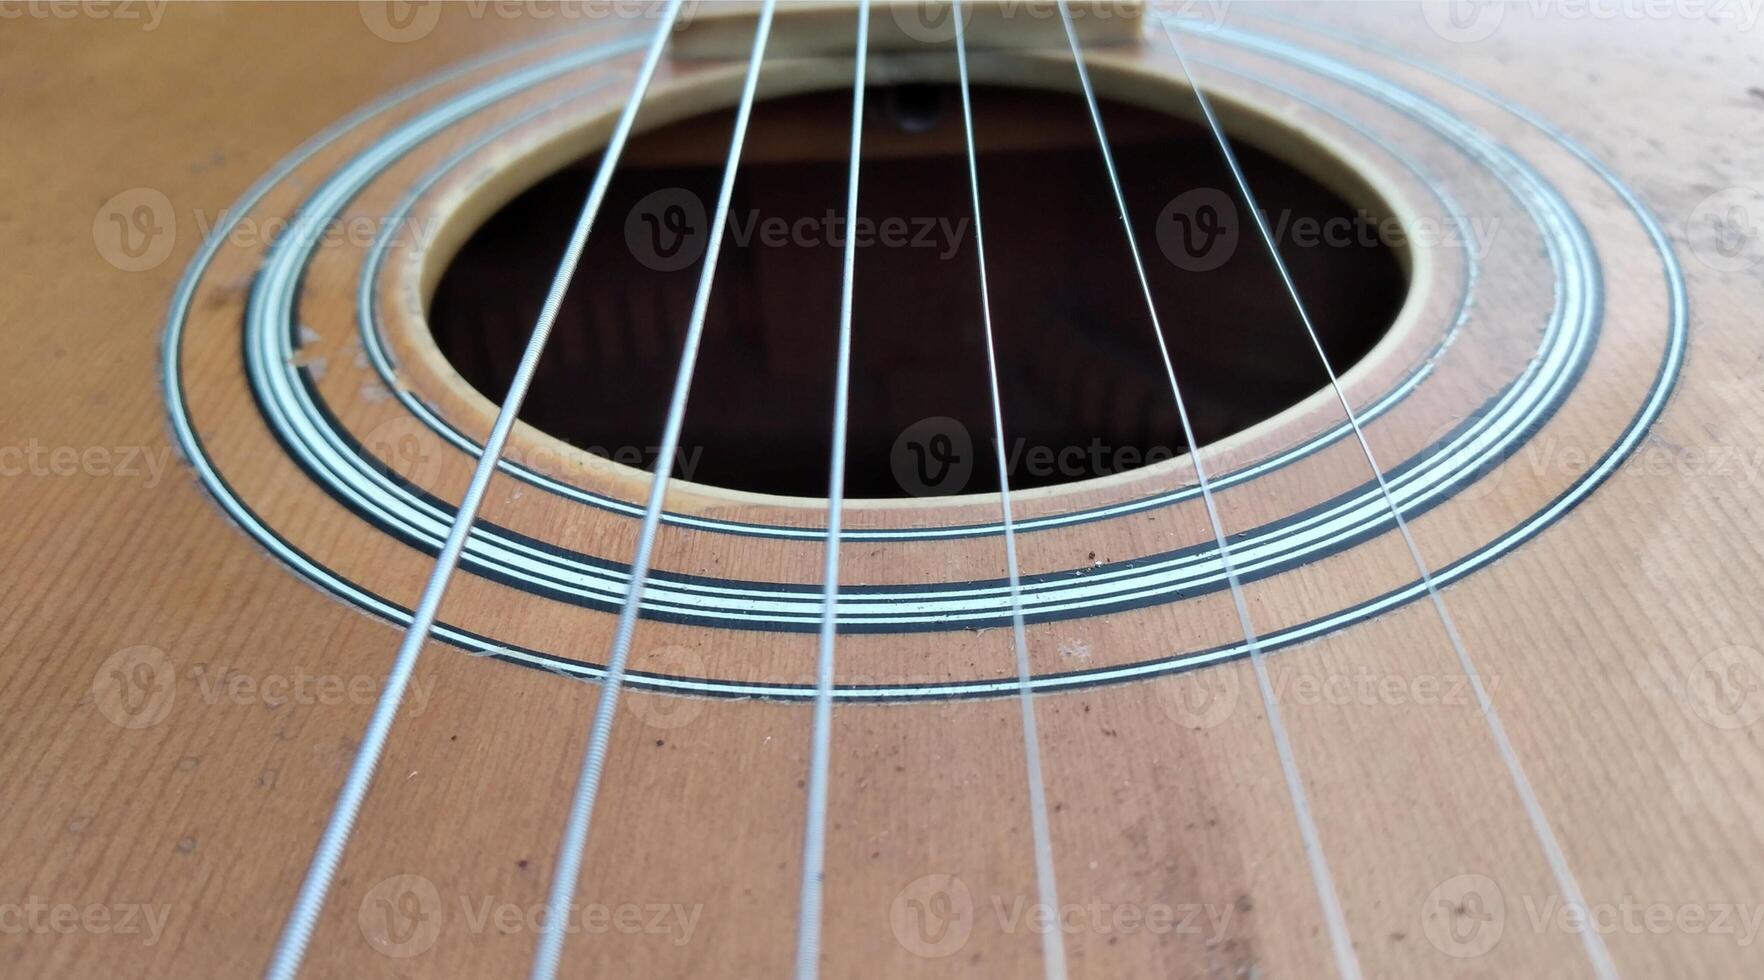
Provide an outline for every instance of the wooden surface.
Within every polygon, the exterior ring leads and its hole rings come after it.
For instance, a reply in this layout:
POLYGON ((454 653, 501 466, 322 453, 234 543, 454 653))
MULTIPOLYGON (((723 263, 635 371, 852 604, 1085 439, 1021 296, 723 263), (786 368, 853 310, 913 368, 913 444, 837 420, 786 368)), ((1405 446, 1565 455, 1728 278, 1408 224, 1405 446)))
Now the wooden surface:
MULTIPOLYGON (((165 310, 207 223, 312 134, 396 87, 521 38, 613 37, 636 26, 449 10, 413 41, 389 41, 375 6, 170 7, 156 20, 18 17, 0 28, 0 88, 9 149, 0 163, 0 309, 10 356, 0 397, 0 495, 0 968, 7 976, 241 976, 261 971, 351 757, 400 631, 304 582, 233 525, 171 448, 159 371, 165 310), (134 187, 163 193, 177 222, 166 254, 148 264, 106 246, 108 202, 134 187)), ((1757 971, 1763 898, 1764 590, 1760 590, 1759 266, 1722 257, 1703 202, 1764 172, 1758 34, 1697 19, 1591 21, 1512 8, 1490 38, 1457 43, 1409 7, 1279 4, 1232 7, 1224 23, 1293 39, 1401 78, 1536 163, 1574 204, 1603 266, 1606 315, 1583 382, 1521 455, 1413 525, 1428 561, 1443 567, 1560 493, 1629 420, 1660 361, 1668 312, 1662 265, 1623 202, 1531 126, 1433 77, 1311 30, 1343 29, 1449 67, 1555 122, 1633 187, 1671 235, 1690 292, 1690 352, 1672 399, 1637 459, 1540 535, 1444 594, 1624 976, 1742 977, 1757 971), (1667 70, 1627 72, 1638 52, 1667 70)), ((1079 976, 1326 976, 1329 944, 1248 662, 1201 670, 1038 697, 1043 757, 1071 974, 1079 976)), ((1369 976, 1588 976, 1581 944, 1432 607, 1419 601, 1268 659, 1358 954, 1369 976)), ((327 907, 305 976, 479 976, 524 972, 597 689, 434 643, 425 655, 327 907)), ((779 976, 791 963, 811 709, 799 702, 684 697, 627 690, 579 890, 594 930, 569 940, 568 976, 779 976)), ((1021 723, 1010 698, 840 704, 834 716, 824 959, 826 976, 1029 976, 1041 968, 1021 723), (916 929, 917 909, 958 913, 916 929)), ((242 498, 308 553, 408 606, 429 559, 348 513, 292 463, 256 414, 239 361, 239 316, 261 247, 227 248, 199 289, 183 363, 195 426, 242 498)), ((1486 256, 1471 321, 1421 395, 1368 430, 1381 457, 1403 458, 1521 369, 1553 290, 1533 232, 1447 153, 1417 144, 1414 152, 1503 229, 1486 256)), ((1228 596, 1220 593, 1030 628, 1037 671, 1123 663, 1242 639, 1228 596)), ((644 621, 634 669, 795 684, 813 677, 813 637, 644 621)), ((841 683, 950 682, 1012 675, 1009 631, 992 630, 842 636, 841 683)), ((1323 615, 1415 577, 1390 534, 1248 586, 1252 614, 1264 632, 1323 615)), ((363 435, 397 414, 350 352, 358 249, 321 253, 301 305, 341 426, 363 435)), ((613 617, 461 574, 441 617, 498 638, 598 663, 613 617)), ((1204 515, 1193 501, 1135 517, 1024 536, 1024 572, 1051 572, 1206 543, 1204 515)), ((480 437, 486 405, 421 347, 422 255, 395 254, 377 285, 403 384, 480 437)), ((658 569, 741 580, 814 583, 819 546, 671 529, 659 540, 658 569)), ((1356 446, 1340 443, 1220 497, 1228 530, 1262 526, 1366 480, 1356 446)), ((635 525, 498 478, 485 519, 593 555, 628 561, 635 525)), ((1444 331, 1464 275, 1444 254, 1419 258, 1408 324, 1348 378, 1356 402, 1381 392, 1444 331)), ((958 582, 1004 574, 997 537, 850 548, 850 584, 958 582)), ((585 149, 618 96, 608 89, 489 149, 418 206, 445 215, 516 156, 585 149)), ((1428 213, 1427 189, 1342 125, 1262 93, 1261 110, 1338 149, 1411 213, 1428 213)), ((684 487, 670 508, 709 517, 815 527, 812 505, 684 487)), ((1221 472, 1340 421, 1321 397, 1207 455, 1221 472)), ((1193 472, 1183 462, 1024 501, 1029 516, 1128 499, 1193 472)), ((982 522, 996 499, 853 508, 855 527, 982 522)), ((355 207, 381 213, 448 148, 437 144, 372 186, 355 207)), ((456 501, 470 460, 440 451, 417 483, 456 501)), ((591 465, 571 480, 630 501, 642 496, 632 472, 591 465)), ((280 186, 262 213, 290 212, 334 158, 280 186)), ((729 68, 669 69, 676 93, 729 68)), ((839 71, 781 66, 780 89, 839 71)), ((1360 106, 1363 117, 1396 133, 1406 125, 1392 110, 1360 106)), ((1253 103, 1257 90, 1220 73, 1221 94, 1253 103)), ((1034 62, 998 62, 986 71, 1046 75, 1034 62)), ((1173 72, 1148 46, 1143 71, 1173 72)))
MULTIPOLYGON (((963 36, 976 48, 1024 48, 1057 46, 1065 42, 1064 27, 1055 3, 981 0, 967 4, 963 36)), ((673 47, 683 58, 740 58, 750 47, 760 4, 727 1, 686 10, 673 47)), ((796 56, 849 53, 853 4, 815 1, 780 5, 774 31, 774 52, 796 56)), ((904 3, 875 3, 871 15, 871 47, 879 51, 937 48, 952 50, 954 28, 949 3, 912 1, 904 3)), ((1069 4, 1075 29, 1086 44, 1129 44, 1140 36, 1143 4, 1135 0, 1084 0, 1069 4)))

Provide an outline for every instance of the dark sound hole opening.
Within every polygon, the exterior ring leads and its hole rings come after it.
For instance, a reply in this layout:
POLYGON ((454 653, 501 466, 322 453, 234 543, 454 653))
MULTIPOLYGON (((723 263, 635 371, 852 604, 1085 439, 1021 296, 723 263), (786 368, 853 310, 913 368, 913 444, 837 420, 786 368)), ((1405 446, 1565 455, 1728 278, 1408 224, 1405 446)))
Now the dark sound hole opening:
MULTIPOLYGON (((811 93, 758 104, 752 119, 712 296, 675 476, 698 483, 770 494, 825 496, 844 235, 857 237, 847 496, 872 498, 983 492, 998 489, 972 218, 957 91, 946 85, 872 87, 865 127, 858 223, 844 222, 850 92, 811 93)), ((1079 96, 981 86, 974 93, 985 238, 1011 488, 1026 489, 1110 475, 1187 451, 1182 431, 1087 112, 1079 96)), ((733 115, 723 110, 670 125, 631 140, 521 417, 579 448, 652 469, 698 278, 733 115)), ((1119 103, 1103 109, 1165 335, 1199 442, 1210 443, 1273 416, 1328 383, 1209 133, 1191 122, 1119 103)), ((580 161, 518 195, 475 232, 442 274, 429 314, 436 343, 469 384, 500 403, 594 171, 597 155, 580 161)), ((1397 254, 1379 238, 1379 221, 1273 157, 1239 144, 1240 157, 1335 367, 1344 372, 1379 341, 1401 306, 1408 284, 1397 254)))

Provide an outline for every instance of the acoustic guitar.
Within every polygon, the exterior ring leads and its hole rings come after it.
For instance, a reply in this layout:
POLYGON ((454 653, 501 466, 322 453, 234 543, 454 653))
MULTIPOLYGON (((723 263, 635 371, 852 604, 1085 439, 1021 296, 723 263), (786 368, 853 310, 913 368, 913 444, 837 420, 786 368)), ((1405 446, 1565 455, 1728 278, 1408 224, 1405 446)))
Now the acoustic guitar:
POLYGON ((0 401, 0 976, 105 977, 1749 977, 1764 971, 1764 346, 1764 55, 1757 0, 1327 3, 1077 1, 209 4, 0 1, 1 291, 8 359, 0 401))

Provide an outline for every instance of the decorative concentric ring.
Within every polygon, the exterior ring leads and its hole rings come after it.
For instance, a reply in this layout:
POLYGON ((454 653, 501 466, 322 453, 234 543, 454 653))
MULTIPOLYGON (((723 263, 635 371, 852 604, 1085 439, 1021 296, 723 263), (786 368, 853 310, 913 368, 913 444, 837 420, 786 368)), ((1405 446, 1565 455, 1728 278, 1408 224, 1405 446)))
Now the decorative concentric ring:
MULTIPOLYGON (((452 505, 385 468, 332 414, 298 355, 301 287, 323 230, 355 197, 408 153, 489 107, 583 68, 641 49, 646 37, 627 37, 535 61, 440 101, 379 134, 331 173, 300 207, 289 233, 268 250, 252 287, 244 318, 245 373, 266 426, 310 478, 362 520, 419 550, 436 552, 453 517, 452 505)), ((1570 204, 1530 162, 1434 101, 1352 64, 1280 39, 1227 28, 1193 28, 1171 21, 1224 46, 1279 61, 1371 99, 1426 129, 1499 184, 1534 226, 1554 278, 1553 305, 1532 358, 1487 401, 1436 442, 1387 470, 1390 491, 1406 520, 1430 511, 1516 453, 1574 390, 1599 339, 1604 289, 1596 248, 1570 204)), ((1205 594, 1226 587, 1217 547, 1208 542, 1123 561, 1025 577, 1021 603, 1031 623, 1099 616, 1205 594)), ((1658 375, 1620 439, 1546 507, 1434 574, 1443 585, 1484 566, 1529 539, 1589 494, 1633 448, 1663 406, 1684 351, 1685 310, 1679 270, 1660 229, 1627 189, 1585 152, 1544 126, 1549 137, 1598 175, 1628 204, 1660 255, 1672 312, 1658 375)), ((190 305, 228 229, 220 228, 197 257, 179 289, 167 328, 166 385, 175 431, 203 482, 236 522, 308 579, 372 612, 402 623, 409 613, 307 556, 251 510, 208 457, 188 413, 181 369, 183 329, 190 305)), ((1317 505, 1237 534, 1230 543, 1234 567, 1248 582, 1315 562, 1390 531, 1395 520, 1376 483, 1369 480, 1317 505)), ((646 618, 712 627, 785 631, 811 631, 820 617, 820 585, 757 582, 657 571, 642 598, 646 618)), ((625 565, 480 522, 462 564, 468 571, 525 592, 593 609, 617 609, 629 580, 625 565)), ((1002 579, 912 586, 842 587, 838 616, 846 632, 936 631, 1004 625, 1010 621, 1010 589, 1002 579)), ((358 314, 365 356, 414 418, 468 455, 478 446, 438 412, 398 385, 374 317, 373 291, 388 243, 384 237, 370 251, 359 280, 358 314)), ((1235 644, 1104 668, 1037 676, 1037 688, 1055 689, 1164 673, 1241 656, 1248 648, 1235 644)), ((325 147, 394 106, 474 68, 475 64, 391 98, 328 130, 265 179, 229 215, 247 214, 276 185, 325 147)), ((1263 635, 1265 650, 1300 643, 1425 595, 1419 581, 1334 613, 1263 635)), ((1049 530, 1161 508, 1192 498, 1199 488, 1184 486, 1151 497, 1027 520, 1019 530, 1049 530)), ((471 650, 593 677, 598 669, 573 658, 510 646, 453 626, 438 626, 436 635, 471 650)), ((847 685, 838 692, 847 697, 973 696, 1013 691, 1015 681, 974 680, 939 684, 847 685)), ((799 685, 634 675, 631 683, 710 694, 793 697, 813 692, 799 685)), ((504 120, 449 156, 406 195, 406 209, 451 170, 501 135, 555 110, 568 96, 504 120)), ((1220 487, 1255 480, 1350 434, 1346 423, 1218 478, 1220 487)), ((736 522, 679 512, 668 522, 695 530, 750 537, 815 540, 819 529, 736 522)), ((506 463, 504 472, 573 502, 627 517, 639 512, 633 504, 506 463)), ((934 541, 996 534, 994 524, 955 527, 859 529, 848 535, 853 540, 934 541)), ((1289 86, 1262 80, 1264 86, 1353 128, 1431 184, 1422 166, 1354 120, 1289 86)), ((1427 377, 1427 361, 1360 412, 1368 420, 1393 409, 1427 377)), ((1461 313, 1440 335, 1433 352, 1442 350, 1464 319, 1461 313)))

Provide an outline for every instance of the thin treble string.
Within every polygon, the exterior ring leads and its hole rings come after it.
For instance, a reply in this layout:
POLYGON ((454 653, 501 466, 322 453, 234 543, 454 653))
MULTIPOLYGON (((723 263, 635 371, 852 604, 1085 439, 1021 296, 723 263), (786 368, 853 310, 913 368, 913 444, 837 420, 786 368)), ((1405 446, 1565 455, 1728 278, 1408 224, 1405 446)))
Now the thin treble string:
MULTIPOLYGON (((1583 909, 1587 907, 1580 888, 1496 710, 1471 659, 1464 642, 1390 488, 1323 346, 1236 156, 1206 96, 1194 78, 1170 23, 1160 20, 1163 30, 1223 155, 1334 391, 1442 624, 1463 671, 1473 689, 1492 738, 1514 784, 1529 821, 1568 905, 1583 909)), ((1603 980, 1616 980, 1618 975, 1603 938, 1594 928, 1580 930, 1584 950, 1596 975, 1603 980)))
POLYGON ((1001 399, 988 289, 962 1, 953 0, 951 14, 954 23, 969 182, 971 191, 980 292, 1001 503, 1003 536, 1006 552, 1019 699, 1024 737, 1039 902, 1057 918, 1052 927, 1041 931, 1045 979, 1062 980, 1066 975, 1064 942, 1058 919, 1060 909, 1053 860, 1035 709, 1030 684, 1030 668, 1021 594, 1021 584, 1010 495, 1001 399))
POLYGON ((550 888, 545 923, 537 944, 530 976, 535 980, 554 980, 558 970, 580 872, 640 606, 651 563, 653 548, 682 429, 693 375, 708 312, 710 296, 730 208, 738 166, 757 89, 760 70, 777 0, 766 0, 761 9, 701 271, 631 571, 631 576, 611 647, 589 739, 550 888))
POLYGON ((1066 0, 1059 0, 1058 5, 1129 248, 1193 465, 1201 495, 1241 627, 1297 822, 1313 881, 1325 918, 1338 973, 1343 980, 1359 980, 1361 970, 1347 926, 1341 902, 1326 860, 1304 786, 1265 663, 1265 653, 1252 622, 1194 432, 1179 385, 1132 224, 1117 169, 1066 0))
POLYGON ((814 980, 818 976, 830 759, 831 720, 839 570, 839 544, 842 521, 849 401, 853 295, 855 278, 856 236, 848 231, 855 225, 858 196, 862 124, 864 111, 870 0, 859 0, 846 210, 848 233, 845 241, 835 383, 827 534, 823 572, 822 617, 819 636, 817 680, 803 850, 795 971, 798 980, 814 980))
POLYGON ((536 323, 454 519, 399 648, 393 664, 266 971, 268 980, 292 980, 297 974, 363 802, 367 794, 416 662, 431 632, 442 601, 526 395, 642 101, 652 79, 680 9, 681 0, 672 0, 663 16, 634 83, 632 94, 617 122, 536 323))

